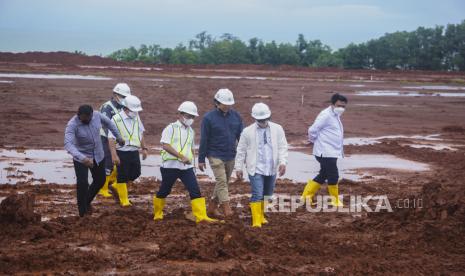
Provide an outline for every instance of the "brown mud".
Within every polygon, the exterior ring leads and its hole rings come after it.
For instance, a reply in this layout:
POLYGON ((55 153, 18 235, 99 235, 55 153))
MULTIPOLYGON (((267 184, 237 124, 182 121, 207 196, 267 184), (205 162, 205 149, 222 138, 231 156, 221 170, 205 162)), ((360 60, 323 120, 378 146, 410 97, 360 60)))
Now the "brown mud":
MULTIPOLYGON (((189 198, 182 185, 178 182, 167 200, 164 221, 153 222, 151 199, 161 183, 144 177, 128 188, 133 207, 124 209, 114 204, 113 200, 96 197, 93 215, 82 218, 77 217, 75 186, 56 183, 32 184, 26 180, 15 185, 0 184, 0 274, 64 274, 68 275, 105 274, 149 275, 222 274, 319 274, 324 275, 347 274, 462 274, 465 269, 465 165, 464 97, 363 97, 352 94, 358 90, 397 90, 409 85, 427 85, 433 83, 456 85, 465 79, 464 74, 424 72, 388 72, 321 70, 309 70, 291 67, 231 66, 161 66, 162 70, 146 72, 138 70, 82 68, 78 64, 116 65, 98 60, 61 62, 53 59, 7 58, 0 54, 0 73, 52 73, 109 76, 113 81, 0 78, 14 83, 0 83, 0 95, 6 104, 1 108, 0 146, 11 148, 62 148, 64 126, 80 104, 89 103, 96 107, 109 98, 113 85, 120 80, 128 82, 136 95, 142 98, 144 110, 141 115, 147 130, 147 141, 150 146, 157 146, 162 128, 175 119, 176 108, 183 99, 198 103, 201 114, 212 108, 211 99, 217 88, 228 87, 235 93, 237 108, 242 114, 246 123, 251 123, 250 109, 257 100, 253 95, 266 95, 262 100, 270 105, 274 120, 284 126, 289 141, 294 145, 304 145, 306 129, 321 109, 325 107, 332 92, 340 92, 349 96, 349 107, 343 118, 347 137, 374 137, 386 135, 426 135, 439 133, 444 142, 459 145, 456 150, 417 149, 404 145, 405 139, 390 140, 374 145, 346 147, 346 154, 368 153, 392 155, 429 164, 431 171, 418 173, 410 172, 373 170, 393 175, 389 178, 367 177, 359 181, 341 180, 340 193, 346 195, 386 195, 394 212, 369 213, 309 212, 302 208, 290 213, 266 213, 269 223, 260 229, 251 229, 248 203, 249 183, 234 181, 229 185, 235 217, 223 223, 197 225, 184 217, 190 210, 189 198), (200 76, 261 76, 269 79, 224 79, 194 78, 200 76), (43 66, 34 66, 34 61, 50 64, 43 66), (369 106, 378 104, 389 106, 369 106)), ((276 194, 300 195, 305 184, 279 179, 276 188, 276 194)), ((211 195, 213 182, 203 177, 200 182, 203 195, 211 195)), ((20 164, 11 164, 12 168, 21 168, 20 164)), ((195 122, 197 134, 201 123, 195 122)), ((319 193, 328 194, 325 187, 319 193)), ((344 205, 351 203, 345 198, 344 205)))

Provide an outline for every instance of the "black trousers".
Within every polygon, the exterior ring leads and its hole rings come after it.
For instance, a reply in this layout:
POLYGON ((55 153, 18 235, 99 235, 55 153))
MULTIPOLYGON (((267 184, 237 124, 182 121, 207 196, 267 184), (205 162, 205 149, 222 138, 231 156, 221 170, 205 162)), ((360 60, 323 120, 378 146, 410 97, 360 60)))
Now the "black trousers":
POLYGON ((198 184, 195 174, 192 168, 185 170, 176 169, 172 168, 165 168, 161 167, 160 169, 162 176, 162 182, 159 190, 157 193, 157 198, 166 198, 171 192, 171 190, 177 179, 180 179, 188 191, 190 196, 191 200, 201 197, 201 193, 198 184))
POLYGON ((319 173, 313 180, 319 184, 323 184, 327 181, 328 181, 328 185, 335 185, 338 183, 339 175, 337 165, 337 158, 321 157, 316 156, 316 160, 320 163, 320 169, 319 173))
POLYGON ((139 151, 118 151, 117 149, 117 154, 120 160, 120 164, 117 168, 117 183, 126 183, 129 181, 133 181, 138 178, 141 174, 141 165, 139 151))
POLYGON ((100 189, 104 185, 105 179, 105 160, 102 160, 98 165, 94 159, 94 164, 93 168, 88 168, 83 164, 74 160, 74 167, 76 175, 77 181, 77 199, 79 214, 82 218, 87 211, 92 201, 100 189), (90 170, 93 180, 91 185, 89 187, 88 178, 88 171, 90 170))
POLYGON ((105 165, 106 175, 110 175, 112 172, 113 168, 113 164, 112 160, 111 153, 108 142, 108 138, 104 136, 100 136, 101 138, 103 148, 104 152, 105 160, 105 165))

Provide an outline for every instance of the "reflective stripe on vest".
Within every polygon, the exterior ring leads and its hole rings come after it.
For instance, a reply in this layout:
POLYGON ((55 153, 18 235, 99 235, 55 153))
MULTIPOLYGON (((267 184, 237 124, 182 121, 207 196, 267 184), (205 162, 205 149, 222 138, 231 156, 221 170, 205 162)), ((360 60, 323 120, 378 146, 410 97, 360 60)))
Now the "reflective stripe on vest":
MULTIPOLYGON (((176 151, 180 153, 184 156, 191 160, 193 159, 192 148, 193 138, 193 132, 191 128, 188 129, 188 134, 186 140, 184 144, 182 144, 181 137, 181 127, 174 123, 170 125, 173 129, 170 144, 176 151), (176 143, 175 142, 176 140, 180 142, 176 143)), ((163 161, 172 160, 180 160, 175 156, 174 156, 163 149, 161 152, 161 156, 163 161)))
POLYGON ((138 115, 135 119, 134 118, 135 122, 133 122, 132 131, 130 132, 125 123, 120 113, 119 113, 113 117, 113 121, 114 121, 122 137, 126 142, 126 144, 124 145, 130 146, 141 147, 141 140, 139 126, 139 119, 138 115))
MULTIPOLYGON (((100 112, 102 112, 105 107, 109 105, 112 109, 115 114, 117 114, 119 111, 113 104, 110 99, 110 101, 105 102, 100 108, 100 112)), ((100 135, 106 137, 107 137, 107 133, 105 133, 105 131, 103 127, 100 130, 100 135)), ((109 119, 111 119, 110 117, 109 119)))

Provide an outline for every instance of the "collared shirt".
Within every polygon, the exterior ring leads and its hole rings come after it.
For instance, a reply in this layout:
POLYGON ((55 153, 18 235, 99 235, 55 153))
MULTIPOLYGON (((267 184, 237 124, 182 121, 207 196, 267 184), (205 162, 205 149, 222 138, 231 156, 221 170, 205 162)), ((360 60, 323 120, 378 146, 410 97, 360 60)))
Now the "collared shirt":
POLYGON ((73 116, 68 123, 65 132, 64 147, 72 155, 74 160, 82 163, 85 158, 89 158, 94 159, 98 164, 103 160, 104 156, 100 134, 100 130, 102 126, 106 127, 119 138, 121 137, 115 124, 104 115, 94 110, 91 121, 87 124, 82 123, 79 119, 77 115, 73 116))
POLYGON ((226 161, 234 160, 236 153, 236 145, 240 138, 241 133, 243 129, 243 123, 240 114, 231 108, 227 113, 224 113, 218 109, 215 109, 208 112, 203 118, 201 125, 201 135, 199 151, 199 163, 205 163, 205 159, 207 156, 221 159, 221 160, 226 161))
POLYGON ((331 106, 320 112, 312 126, 309 127, 308 132, 308 138, 310 142, 313 142, 313 155, 321 157, 329 157, 338 158, 344 156, 343 149, 343 144, 344 132, 342 123, 339 116, 333 110, 331 106))
MULTIPOLYGON (((135 129, 134 127, 134 123, 136 123, 136 118, 130 118, 126 113, 124 110, 122 110, 114 116, 121 116, 126 127, 126 129, 131 130, 135 129)), ((120 144, 116 144, 116 149, 119 151, 138 151, 139 149, 140 148, 132 145, 129 145, 129 141, 125 141, 125 145, 123 146, 118 145, 120 144)), ((145 129, 139 116, 140 115, 137 115, 137 119, 139 124, 139 137, 142 139, 145 129)), ((114 135, 111 134, 113 133, 109 133, 108 136, 109 139, 115 139, 114 135)))
POLYGON ((257 140, 258 138, 257 158, 256 173, 267 176, 274 175, 275 173, 274 169, 273 152, 271 137, 271 133, 269 125, 265 128, 262 128, 257 125, 257 140))
MULTIPOLYGON (((180 142, 182 146, 186 143, 188 136, 189 130, 195 138, 195 134, 191 127, 185 127, 179 120, 172 124, 179 126, 180 132, 180 140, 172 141, 176 144, 180 142)), ((163 161, 161 167, 166 168, 172 168, 176 169, 185 170, 192 168, 194 164, 185 164, 178 160, 167 160, 163 161)), ((171 139, 173 136, 173 128, 170 123, 163 131, 161 137, 160 143, 165 144, 171 144, 171 139)), ((193 138, 191 148, 194 149, 194 140, 193 138)), ((193 163, 195 159, 194 157, 193 163)))
MULTIPOLYGON (((107 102, 103 104, 100 110, 101 113, 105 115, 110 119, 112 119, 113 116, 117 114, 110 104, 106 104, 107 102)), ((124 107, 121 105, 113 99, 109 101, 118 112, 124 107)), ((108 130, 107 128, 103 126, 102 128, 106 135, 108 135, 108 130)))

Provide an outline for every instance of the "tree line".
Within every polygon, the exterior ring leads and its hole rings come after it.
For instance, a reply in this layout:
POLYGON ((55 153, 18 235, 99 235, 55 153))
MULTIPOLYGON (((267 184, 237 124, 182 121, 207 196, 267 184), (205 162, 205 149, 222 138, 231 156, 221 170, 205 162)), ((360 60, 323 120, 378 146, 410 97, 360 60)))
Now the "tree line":
POLYGON ((319 40, 308 40, 300 33, 295 43, 287 43, 265 42, 257 38, 252 38, 245 42, 228 32, 217 38, 213 37, 205 31, 198 34, 186 44, 181 43, 173 48, 164 48, 157 44, 149 45, 142 44, 139 48, 131 47, 113 52, 108 57, 121 61, 138 61, 150 64, 245 64, 292 65, 312 67, 331 67, 351 69, 382 69, 465 71, 465 20, 458 24, 451 24, 430 28, 420 27, 411 32, 401 31, 386 34, 378 38, 359 44, 352 43, 345 47, 334 51, 319 40))

